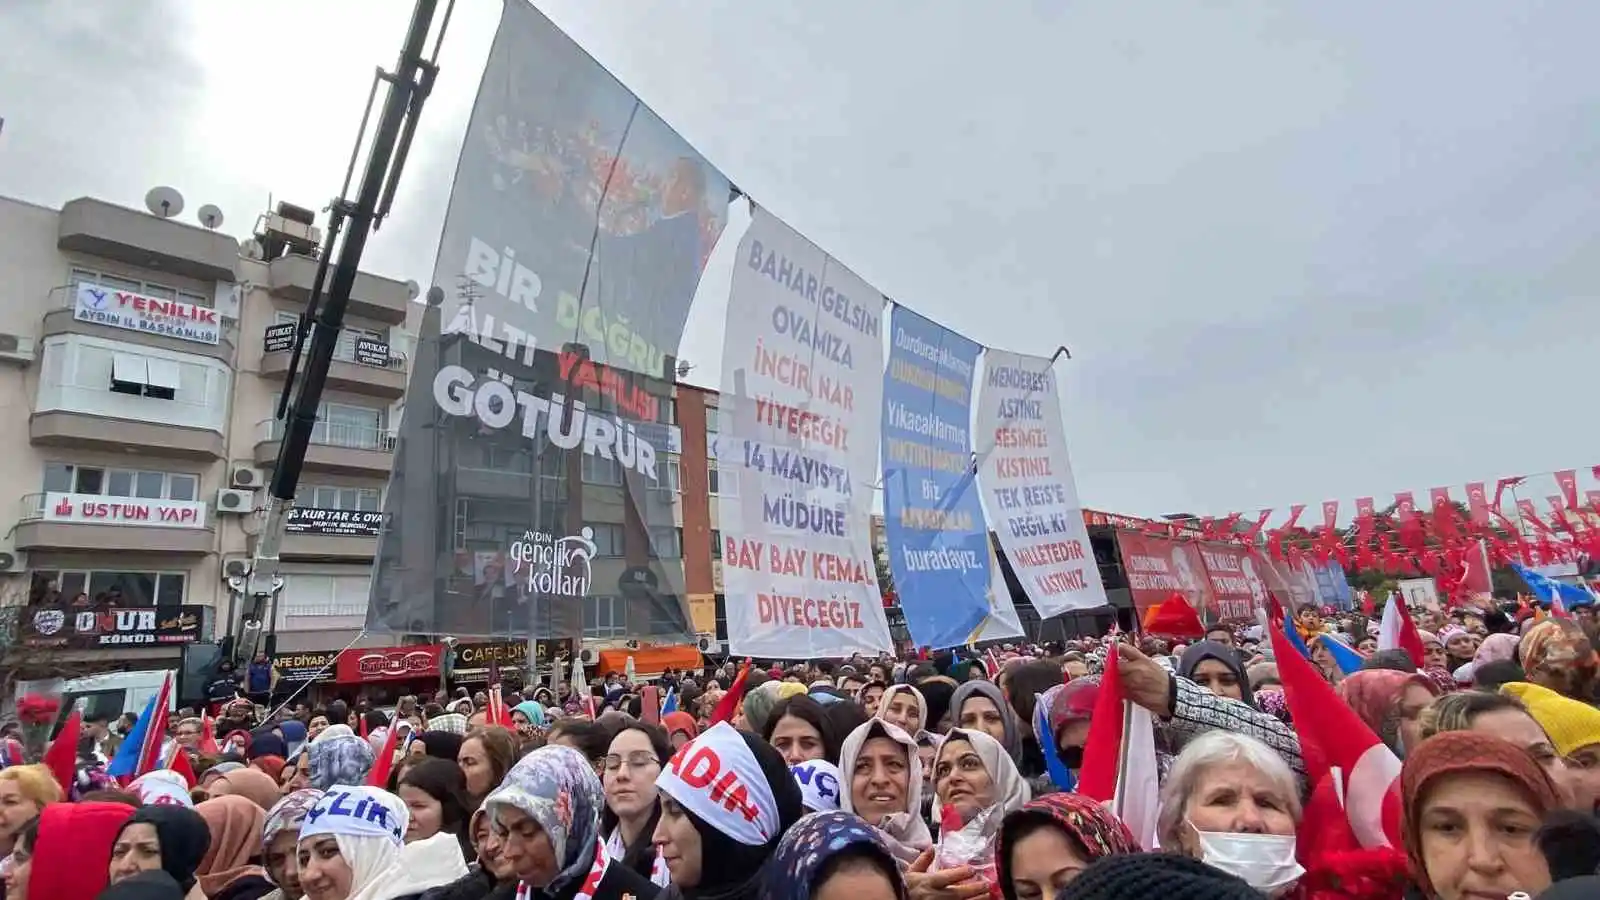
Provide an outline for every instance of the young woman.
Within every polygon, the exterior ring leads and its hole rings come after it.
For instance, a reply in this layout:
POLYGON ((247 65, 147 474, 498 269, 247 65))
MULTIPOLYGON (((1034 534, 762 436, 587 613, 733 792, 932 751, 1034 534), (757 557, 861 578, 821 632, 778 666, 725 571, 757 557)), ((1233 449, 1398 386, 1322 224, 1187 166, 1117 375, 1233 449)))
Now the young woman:
POLYGON ((308 789, 294 791, 286 796, 269 811, 262 832, 262 864, 269 878, 278 888, 274 893, 266 895, 265 900, 300 900, 304 893, 300 884, 296 850, 299 832, 307 815, 322 796, 322 792, 308 789))
POLYGON ((1142 852, 1140 846, 1124 824, 1097 802, 1077 793, 1054 793, 1032 800, 1005 817, 997 842, 996 858, 999 887, 1005 900, 1051 900, 1095 860, 1113 854, 1142 852))
POLYGON ((171 876, 186 894, 196 887, 196 871, 207 855, 212 839, 205 819, 193 809, 176 805, 141 806, 123 826, 113 842, 108 873, 108 883, 114 884, 145 871, 162 870, 171 876))
POLYGON ((504 728, 480 726, 472 730, 460 746, 457 761, 466 781, 467 792, 476 805, 497 786, 517 759, 517 743, 512 734, 504 728))
POLYGON ((474 854, 468 823, 472 808, 472 802, 466 791, 466 782, 462 771, 454 762, 428 757, 412 765, 401 779, 396 793, 408 808, 410 822, 405 837, 406 843, 425 840, 443 832, 453 835, 461 847, 463 858, 471 858, 474 854))
POLYGON ((428 890, 451 884, 467 873, 466 866, 454 837, 442 834, 406 845, 403 838, 410 821, 406 806, 395 795, 372 787, 338 785, 331 787, 304 820, 297 849, 298 875, 307 900, 394 900, 417 897, 428 890))
POLYGON ((808 815, 786 832, 765 869, 761 896, 766 900, 907 900, 908 894, 897 863, 874 829, 854 815, 839 810, 808 815))
POLYGON ((651 840, 660 812, 659 792, 656 787, 656 779, 672 753, 666 734, 660 727, 636 721, 625 725, 612 740, 604 761, 602 779, 606 804, 601 813, 601 831, 609 859, 626 866, 659 886, 664 886, 671 881, 665 866, 651 840))
POLYGON ((833 732, 832 723, 820 703, 805 694, 785 698, 777 703, 768 717, 762 738, 775 747, 789 766, 816 759, 822 759, 837 764, 840 740, 833 732))

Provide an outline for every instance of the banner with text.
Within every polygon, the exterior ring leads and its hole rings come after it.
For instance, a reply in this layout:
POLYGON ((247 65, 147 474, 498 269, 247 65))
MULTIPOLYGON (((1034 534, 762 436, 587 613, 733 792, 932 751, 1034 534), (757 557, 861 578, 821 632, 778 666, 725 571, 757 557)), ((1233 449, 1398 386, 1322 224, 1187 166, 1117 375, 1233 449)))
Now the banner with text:
POLYGON ((1215 608, 1215 599, 1198 544, 1191 541, 1177 541, 1126 531, 1117 531, 1116 538, 1133 602, 1141 623, 1148 609, 1163 602, 1174 592, 1182 593, 1191 606, 1203 616, 1215 608))
POLYGON ((1315 598, 1315 587, 1308 574, 1275 561, 1259 550, 1234 545, 1203 543, 1195 545, 1204 564, 1214 601, 1206 616, 1206 620, 1241 620, 1253 618, 1257 609, 1266 609, 1268 595, 1274 596, 1287 612, 1315 598))
POLYGON ((895 587, 911 638, 920 646, 943 648, 971 643, 991 612, 988 528, 972 473, 971 402, 979 345, 897 304, 891 309, 888 365, 883 378, 882 464, 886 542, 895 587))
POLYGON ((986 619, 976 637, 976 642, 1021 638, 1026 636, 993 544, 989 543, 986 549, 990 569, 989 590, 990 608, 986 619))
POLYGON ((980 448, 988 446, 979 475, 988 520, 1029 599, 1042 617, 1103 606, 1108 603, 1088 536, 1067 453, 1055 378, 1048 359, 989 349, 984 356, 983 388, 979 395, 976 431, 980 448))
POLYGON ((765 210, 757 208, 735 258, 724 341, 723 392, 718 400, 716 455, 721 500, 719 507, 723 578, 730 651, 737 655, 800 659, 889 651, 893 645, 882 605, 871 538, 872 485, 876 477, 883 362, 881 331, 883 295, 765 210))
POLYGON ((447 297, 423 316, 386 501, 366 628, 377 632, 576 640, 597 628, 663 643, 693 641, 668 468, 674 359, 705 260, 726 224, 728 180, 527 1, 508 0, 492 45, 453 183, 433 279, 447 297))

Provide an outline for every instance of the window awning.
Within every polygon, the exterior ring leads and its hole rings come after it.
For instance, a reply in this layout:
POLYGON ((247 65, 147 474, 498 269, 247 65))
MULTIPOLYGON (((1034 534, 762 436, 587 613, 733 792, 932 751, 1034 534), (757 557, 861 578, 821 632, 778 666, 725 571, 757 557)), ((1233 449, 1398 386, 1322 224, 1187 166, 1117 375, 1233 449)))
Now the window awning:
POLYGON ((114 382, 143 385, 148 384, 148 370, 146 358, 135 354, 121 353, 115 353, 113 357, 112 378, 114 382))
POLYGON ((145 383, 151 387, 168 389, 176 393, 179 383, 179 367, 177 363, 169 360, 154 358, 146 358, 147 379, 145 383))
POLYGON ((627 659, 631 656, 634 660, 635 676, 641 678, 658 676, 667 669, 699 669, 704 663, 699 649, 692 645, 646 645, 636 649, 611 649, 599 651, 596 675, 601 677, 610 672, 625 673, 627 659))

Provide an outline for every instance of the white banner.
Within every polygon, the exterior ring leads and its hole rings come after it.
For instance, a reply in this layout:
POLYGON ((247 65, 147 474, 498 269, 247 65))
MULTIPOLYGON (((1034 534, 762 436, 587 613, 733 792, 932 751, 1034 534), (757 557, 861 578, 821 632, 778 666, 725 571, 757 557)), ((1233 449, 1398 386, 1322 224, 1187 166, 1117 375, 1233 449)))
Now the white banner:
POLYGON ((762 208, 740 243, 730 291, 716 447, 722 563, 730 651, 737 655, 800 659, 889 651, 892 642, 882 605, 870 535, 870 516, 877 468, 883 362, 882 332, 884 305, 882 294, 762 208))
POLYGON ((57 492, 46 492, 43 500, 42 519, 53 522, 195 529, 206 528, 207 507, 204 502, 93 495, 57 492))
POLYGON ((149 297, 126 291, 121 291, 91 283, 78 283, 74 297, 74 316, 76 320, 189 341, 214 345, 218 344, 221 336, 221 324, 217 310, 187 302, 149 297))
POLYGON ((985 354, 983 380, 976 418, 977 447, 988 448, 979 476, 988 520, 1029 599, 1042 617, 1108 604, 1087 532, 1066 448, 1056 383, 1050 360, 990 349, 985 354))

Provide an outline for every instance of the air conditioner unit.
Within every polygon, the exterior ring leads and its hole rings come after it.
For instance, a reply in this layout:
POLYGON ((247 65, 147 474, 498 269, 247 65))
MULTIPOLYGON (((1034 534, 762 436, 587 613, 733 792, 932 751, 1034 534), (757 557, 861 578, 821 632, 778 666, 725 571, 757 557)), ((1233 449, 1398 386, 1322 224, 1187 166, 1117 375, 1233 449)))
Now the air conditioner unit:
POLYGON ((698 638, 697 647, 702 652, 709 652, 717 642, 714 637, 703 635, 698 638))
POLYGON ((238 466, 230 470, 230 486, 234 488, 252 490, 265 486, 265 475, 262 469, 244 466, 238 466))
POLYGON ((20 366, 28 366, 35 360, 36 344, 34 337, 7 333, 0 333, 0 361, 20 366))
POLYGON ((24 571, 27 567, 26 555, 22 552, 0 551, 0 573, 12 573, 24 571))
POLYGON ((242 578, 246 576, 249 570, 249 560, 239 557, 234 557, 225 560, 222 573, 224 579, 233 578, 242 578))
POLYGON ((246 490, 228 489, 220 489, 217 494, 216 507, 218 514, 231 514, 240 515, 252 512, 254 508, 254 493, 246 490))
POLYGON ((598 651, 592 648, 584 648, 580 651, 579 660, 584 666, 596 665, 598 662, 598 651))

